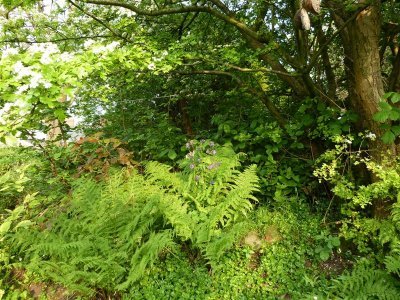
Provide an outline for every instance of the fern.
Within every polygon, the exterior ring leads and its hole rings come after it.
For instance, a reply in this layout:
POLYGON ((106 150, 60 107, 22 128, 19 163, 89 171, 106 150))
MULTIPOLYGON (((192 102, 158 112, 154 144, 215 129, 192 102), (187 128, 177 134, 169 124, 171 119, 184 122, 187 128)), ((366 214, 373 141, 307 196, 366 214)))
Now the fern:
POLYGON ((247 226, 246 217, 256 199, 252 195, 258 188, 256 170, 253 165, 242 172, 237 170, 239 163, 238 156, 228 147, 217 148, 218 155, 204 155, 195 172, 182 164, 183 172, 172 172, 171 167, 155 162, 146 162, 144 175, 132 170, 113 171, 108 178, 100 182, 84 177, 74 181, 71 195, 62 200, 57 207, 53 206, 33 219, 34 226, 27 228, 12 229, 6 240, 14 252, 14 256, 21 257, 27 270, 40 278, 62 284, 72 290, 87 295, 93 295, 96 288, 112 291, 116 287, 120 290, 127 290, 148 271, 161 253, 173 251, 179 243, 190 241, 190 245, 201 252, 211 265, 216 266, 219 259, 226 250, 233 246, 238 237, 246 231, 247 226), (194 180, 200 173, 203 180, 194 180))
POLYGON ((400 192, 397 198, 397 202, 392 206, 391 217, 392 222, 397 231, 393 230, 390 241, 391 241, 391 251, 389 255, 384 258, 385 265, 388 272, 396 274, 400 277, 400 233, 399 235, 400 229, 400 192))
POLYGON ((331 289, 333 290, 329 294, 328 298, 341 299, 378 299, 397 300, 400 290, 396 283, 385 271, 373 269, 362 262, 349 274, 342 275, 338 279, 334 281, 334 285, 331 289))

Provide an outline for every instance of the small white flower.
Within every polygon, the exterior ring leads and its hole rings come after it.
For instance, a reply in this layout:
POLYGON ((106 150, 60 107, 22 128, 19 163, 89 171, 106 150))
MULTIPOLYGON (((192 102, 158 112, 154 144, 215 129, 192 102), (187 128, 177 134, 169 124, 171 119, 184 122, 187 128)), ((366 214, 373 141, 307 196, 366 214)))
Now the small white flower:
POLYGON ((21 94, 27 90, 29 89, 29 85, 25 84, 20 86, 19 86, 16 92, 17 94, 21 94))
POLYGON ((18 49, 14 48, 8 48, 4 50, 2 54, 2 58, 4 58, 10 55, 15 55, 19 53, 18 49))
POLYGON ((45 47, 45 51, 43 51, 50 54, 55 53, 61 52, 60 51, 57 45, 55 44, 50 44, 45 47))
POLYGON ((30 53, 34 53, 43 52, 44 50, 44 46, 41 44, 33 44, 35 45, 31 45, 28 49, 28 50, 30 53))
POLYGON ((51 87, 52 85, 50 82, 46 81, 42 81, 43 86, 47 89, 51 87))
POLYGON ((113 42, 109 44, 105 47, 107 51, 113 51, 116 47, 120 45, 120 43, 116 41, 113 42))
POLYGON ((13 66, 13 71, 16 73, 18 73, 25 68, 25 67, 22 63, 21 61, 17 61, 13 66))
POLYGON ((372 141, 376 139, 376 134, 375 134, 371 132, 370 132, 366 134, 366 138, 373 140, 372 141))
POLYGON ((344 139, 344 142, 348 144, 352 144, 352 141, 349 139, 344 139))
POLYGON ((48 52, 44 53, 43 52, 42 58, 41 56, 40 62, 45 65, 49 64, 53 61, 52 60, 50 56, 50 53, 46 53, 48 52))
POLYGON ((150 63, 148 66, 148 69, 151 70, 155 70, 156 68, 155 64, 154 63, 150 63))
POLYGON ((63 52, 60 56, 60 60, 64 62, 66 62, 71 61, 74 57, 71 53, 65 52, 63 52))
POLYGON ((87 49, 94 44, 94 41, 92 40, 88 40, 86 41, 85 41, 83 46, 84 46, 85 49, 87 49))
POLYGON ((97 46, 96 48, 95 46, 92 50, 93 53, 95 54, 99 54, 105 51, 105 47, 101 46, 97 46))
POLYGON ((42 74, 36 72, 35 71, 32 75, 31 79, 30 84, 29 84, 31 88, 35 88, 39 86, 39 85, 42 81, 43 76, 42 75, 42 74))

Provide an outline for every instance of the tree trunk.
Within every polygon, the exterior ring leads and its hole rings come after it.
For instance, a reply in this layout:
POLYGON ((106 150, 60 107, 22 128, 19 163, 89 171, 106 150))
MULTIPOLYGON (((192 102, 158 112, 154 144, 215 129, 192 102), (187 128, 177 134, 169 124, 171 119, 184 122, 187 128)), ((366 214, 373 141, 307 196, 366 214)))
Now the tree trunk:
MULTIPOLYGON (((379 44, 379 37, 381 29, 380 0, 375 0, 370 5, 360 12, 354 20, 350 23, 347 31, 348 37, 347 43, 344 43, 345 52, 348 56, 349 61, 347 65, 350 69, 351 76, 349 76, 349 97, 352 107, 358 114, 360 118, 360 129, 364 130, 368 130, 376 134, 376 140, 371 142, 369 146, 370 154, 373 159, 378 162, 382 162, 382 155, 388 154, 392 156, 395 155, 395 147, 390 146, 383 143, 381 138, 384 132, 378 123, 373 120, 373 116, 379 109, 379 103, 384 92, 380 61, 379 44)), ((388 208, 385 199, 377 199, 373 205, 373 213, 375 217, 381 218, 387 216, 388 208)), ((379 180, 372 173, 371 176, 372 181, 379 180)), ((360 4, 365 1, 359 0, 360 4)))
POLYGON ((194 135, 191 122, 190 117, 188 113, 188 103, 187 99, 179 99, 178 102, 178 106, 181 117, 182 126, 185 133, 187 135, 190 137, 193 137, 194 135))
POLYGON ((371 154, 374 159, 380 161, 382 154, 386 153, 388 147, 381 140, 383 132, 379 124, 373 120, 373 116, 378 110, 378 105, 384 92, 381 71, 379 48, 379 37, 381 28, 380 9, 380 1, 377 0, 358 14, 358 15, 351 23, 348 28, 348 45, 344 45, 350 57, 351 75, 349 79, 354 82, 349 82, 349 97, 353 108, 359 114, 361 122, 361 128, 372 132, 376 134, 377 138, 370 146, 371 154))

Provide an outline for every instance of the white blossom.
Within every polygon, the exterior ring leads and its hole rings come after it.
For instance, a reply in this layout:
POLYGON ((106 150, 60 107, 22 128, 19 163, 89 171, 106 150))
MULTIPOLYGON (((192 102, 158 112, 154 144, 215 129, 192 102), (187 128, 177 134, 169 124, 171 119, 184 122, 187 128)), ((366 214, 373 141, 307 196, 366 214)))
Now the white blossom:
POLYGON ((85 41, 83 46, 84 46, 85 49, 87 49, 91 47, 94 43, 94 41, 92 40, 89 40, 85 41))
POLYGON ((344 142, 348 144, 352 144, 352 141, 349 139, 344 139, 344 142))
POLYGON ((31 67, 25 67, 22 63, 21 61, 17 61, 13 66, 13 70, 17 75, 17 79, 20 79, 27 76, 33 76, 36 72, 32 70, 34 69, 31 67))
POLYGON ((27 90, 29 89, 29 85, 25 84, 20 86, 19 86, 16 92, 17 94, 21 94, 27 90))
POLYGON ((94 54, 98 54, 106 52, 110 52, 114 50, 119 44, 120 43, 115 41, 109 44, 104 46, 105 45, 98 45, 94 47, 93 47, 92 51, 94 54))
POLYGON ((33 72, 30 82, 30 84, 29 84, 31 88, 35 88, 39 86, 40 83, 42 83, 42 78, 43 78, 42 74, 35 72, 34 74, 33 72))
POLYGON ((120 45, 120 43, 116 41, 113 42, 109 44, 105 47, 107 51, 113 51, 116 47, 120 45))
POLYGON ((375 134, 371 132, 370 132, 366 134, 366 138, 373 140, 372 141, 376 139, 376 134, 375 134))
POLYGON ((41 56, 40 62, 45 65, 50 64, 52 62, 52 58, 50 57, 50 53, 46 52, 44 54, 43 52, 42 58, 41 56))
POLYGON ((4 50, 2 54, 2 58, 4 58, 10 55, 15 55, 19 53, 18 49, 14 48, 8 48, 4 50))
POLYGON ((22 63, 21 61, 17 61, 13 66, 13 70, 15 73, 19 73, 21 70, 25 68, 25 67, 22 63))
POLYGON ((73 54, 67 52, 63 52, 60 56, 60 60, 64 62, 66 62, 70 61, 74 58, 73 54))
POLYGON ((105 47, 101 46, 97 46, 96 48, 95 46, 92 50, 93 53, 95 54, 99 54, 105 51, 105 47))
POLYGON ((151 70, 155 70, 156 68, 155 64, 154 63, 150 63, 148 66, 148 69, 151 70))
POLYGON ((46 88, 50 88, 52 85, 50 82, 46 81, 42 81, 43 86, 46 88))

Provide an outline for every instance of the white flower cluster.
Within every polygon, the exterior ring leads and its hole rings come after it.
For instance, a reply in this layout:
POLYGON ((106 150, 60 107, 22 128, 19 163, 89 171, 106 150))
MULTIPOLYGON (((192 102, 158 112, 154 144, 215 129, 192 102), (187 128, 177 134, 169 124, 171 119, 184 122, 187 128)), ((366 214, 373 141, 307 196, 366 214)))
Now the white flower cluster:
POLYGON ((168 54, 168 50, 167 52, 166 50, 161 53, 160 57, 154 57, 152 60, 154 61, 149 64, 148 64, 147 68, 150 70, 154 70, 156 69, 156 65, 155 62, 159 62, 163 60, 168 54))
POLYGON ((46 44, 35 44, 31 45, 28 49, 29 52, 33 54, 36 53, 48 53, 52 54, 55 53, 59 53, 60 51, 57 46, 57 45, 50 43, 46 44))
POLYGON ((4 105, 2 109, 0 109, 0 124, 6 124, 9 118, 12 114, 14 108, 17 108, 17 111, 19 116, 23 116, 30 112, 31 106, 31 104, 29 104, 21 99, 17 99, 16 101, 11 103, 9 102, 4 105))
POLYGON ((34 70, 33 66, 25 67, 20 60, 13 65, 13 70, 15 74, 16 72, 16 79, 19 80, 23 79, 25 77, 30 77, 30 82, 27 84, 22 85, 18 88, 17 93, 17 94, 21 94, 22 93, 30 88, 36 88, 40 85, 42 84, 45 88, 49 88, 53 85, 49 82, 44 79, 42 74, 34 70))
POLYGON ((74 57, 74 55, 70 53, 66 52, 64 52, 60 54, 59 58, 61 62, 67 62, 71 61, 74 57))
POLYGON ((373 141, 376 139, 376 134, 372 133, 373 132, 369 132, 364 136, 367 138, 373 141))
POLYGON ((347 138, 342 141, 347 144, 352 144, 352 140, 348 138, 347 138))
POLYGON ((14 48, 9 48, 5 49, 2 53, 2 57, 1 58, 3 59, 11 55, 15 55, 19 53, 18 49, 14 48))
POLYGON ((43 64, 50 64, 53 60, 51 56, 55 53, 59 53, 60 51, 57 46, 58 45, 52 44, 37 44, 30 46, 28 49, 29 52, 33 54, 38 53, 42 53, 42 58, 41 56, 40 62, 43 64))

